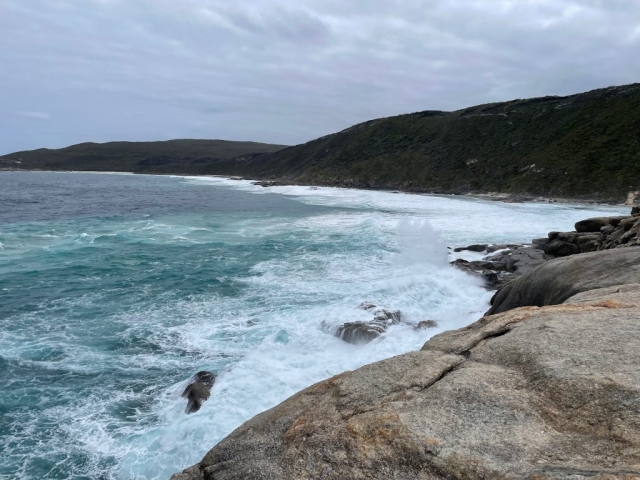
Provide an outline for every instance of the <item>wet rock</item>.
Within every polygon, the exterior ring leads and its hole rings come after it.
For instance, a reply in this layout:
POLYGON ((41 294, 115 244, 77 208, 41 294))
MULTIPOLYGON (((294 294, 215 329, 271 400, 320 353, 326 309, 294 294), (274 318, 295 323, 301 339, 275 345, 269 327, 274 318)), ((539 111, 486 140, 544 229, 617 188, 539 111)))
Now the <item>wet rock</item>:
POLYGON ((467 261, 460 258, 450 263, 458 268, 482 279, 487 289, 495 289, 519 276, 532 270, 547 260, 547 258, 544 252, 531 246, 510 245, 511 248, 504 250, 503 249, 478 261, 467 261))
POLYGON ((473 244, 475 245, 471 245, 464 247, 459 247, 454 249, 454 252, 470 251, 477 252, 483 252, 487 250, 488 245, 486 244, 473 244))
POLYGON ((269 187, 280 186, 285 185, 285 184, 278 181, 269 181, 266 180, 262 181, 256 181, 251 183, 254 185, 265 187, 269 187))
POLYGON ((346 342, 356 345, 360 345, 368 343, 377 338, 385 332, 388 326, 374 322, 367 322, 359 321, 357 322, 350 322, 340 325, 336 330, 335 335, 346 342))
POLYGON ((215 382, 216 376, 213 372, 207 371, 200 371, 195 374, 181 395, 182 397, 187 399, 187 405, 185 411, 188 414, 196 412, 201 408, 203 402, 209 398, 211 388, 215 382))
POLYGON ((418 323, 414 328, 417 330, 427 329, 431 328, 435 328, 439 327, 437 321, 433 320, 425 320, 418 322, 418 323))
POLYGON ((360 304, 358 308, 367 311, 374 309, 378 307, 376 304, 369 302, 362 302, 364 303, 360 304))
POLYGON ((506 265, 503 263, 496 263, 481 261, 476 261, 470 262, 463 259, 457 259, 450 264, 472 275, 480 278, 484 283, 486 288, 491 289, 498 288, 503 282, 502 274, 498 273, 506 270, 506 265), (498 268, 490 268, 495 265, 498 268))
POLYGON ((368 302, 364 302, 358 308, 371 312, 374 316, 372 320, 368 321, 361 321, 349 322, 342 324, 337 327, 333 327, 327 323, 323 323, 322 327, 325 331, 333 333, 337 337, 348 343, 356 345, 360 345, 368 343, 382 335, 386 331, 389 326, 397 325, 403 322, 401 311, 395 310, 390 310, 380 307, 375 304, 368 302))
POLYGON ((496 244, 494 245, 489 245, 486 249, 487 253, 495 253, 496 251, 509 249, 518 248, 520 247, 520 245, 506 244, 496 244))
POLYGON ((524 246, 526 247, 518 247, 486 257, 485 260, 496 262, 504 262, 508 271, 513 273, 510 279, 528 272, 545 262, 547 258, 543 251, 532 247, 524 246))

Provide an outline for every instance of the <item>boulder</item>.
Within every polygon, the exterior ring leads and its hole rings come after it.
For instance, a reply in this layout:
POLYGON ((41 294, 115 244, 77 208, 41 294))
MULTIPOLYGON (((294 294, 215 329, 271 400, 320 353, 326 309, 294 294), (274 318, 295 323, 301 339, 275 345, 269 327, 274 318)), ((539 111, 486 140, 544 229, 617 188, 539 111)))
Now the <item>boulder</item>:
POLYGON ((636 217, 630 217, 621 221, 618 225, 623 228, 626 231, 630 230, 636 223, 640 221, 640 219, 636 217))
POLYGON ((566 241, 558 239, 554 239, 544 246, 543 250, 545 254, 560 257, 568 256, 573 255, 580 253, 580 248, 576 244, 566 241))
POLYGON ((415 327, 415 329, 419 330, 432 328, 436 328, 439 326, 438 325, 437 321, 433 320, 429 319, 431 320, 425 320, 418 322, 418 323, 415 327))
POLYGON ((487 289, 494 289, 498 288, 505 283, 521 275, 530 271, 546 261, 547 258, 543 251, 534 247, 526 246, 511 245, 509 249, 497 252, 478 261, 469 261, 462 259, 458 259, 450 263, 454 266, 482 279, 487 289))
POLYGON ((575 294, 594 289, 630 283, 640 283, 640 248, 620 248, 588 253, 550 260, 530 272, 503 286, 494 296, 488 314, 496 314, 515 308, 525 306, 539 306, 559 304, 575 294))
POLYGON ((368 343, 377 338, 386 331, 386 325, 373 322, 355 321, 357 322, 348 322, 341 325, 335 330, 334 335, 348 343, 356 345, 360 345, 368 343))
POLYGON ((500 252, 485 259, 487 261, 498 263, 504 263, 508 272, 516 273, 508 279, 512 279, 517 276, 525 274, 545 262, 547 258, 543 251, 534 247, 516 247, 506 251, 500 252))
POLYGON ((549 238, 539 238, 537 239, 533 239, 532 242, 532 246, 533 248, 543 250, 545 245, 550 242, 549 238))
POLYGON ((187 405, 185 411, 185 413, 189 414, 197 412, 201 407, 203 402, 209 398, 211 388, 215 382, 216 376, 213 372, 207 371, 200 371, 194 375, 181 395, 182 397, 187 399, 187 405))
POLYGON ((633 217, 626 215, 625 216, 609 217, 609 221, 610 225, 614 226, 614 227, 618 226, 621 222, 621 221, 626 220, 633 217))
POLYGON ((600 231, 600 232, 606 236, 606 235, 610 235, 615 229, 616 228, 612 225, 607 225, 609 226, 602 227, 600 231))
POLYGON ((640 339, 640 285, 628 291, 599 290, 557 306, 523 308, 484 318, 466 328, 441 334, 428 341, 421 351, 401 355, 335 376, 305 389, 279 405, 251 419, 215 446, 198 464, 171 478, 175 480, 210 480, 385 479, 406 480, 629 479, 640 478, 640 339))
POLYGON ((599 217, 597 218, 591 218, 580 221, 575 224, 575 230, 578 232, 599 232, 601 228, 610 224, 610 217, 599 217))
POLYGON ((475 245, 471 245, 464 247, 458 247, 454 249, 454 252, 468 251, 479 252, 483 252, 487 250, 488 245, 486 244, 473 244, 475 245))
POLYGON ((392 311, 379 307, 373 303, 365 302, 358 307, 367 311, 372 311, 374 318, 369 321, 361 321, 349 322, 342 324, 337 327, 332 327, 324 322, 322 326, 325 331, 330 331, 337 337, 348 343, 356 345, 360 345, 368 343, 382 335, 386 331, 389 326, 402 323, 402 315, 400 311, 392 311))

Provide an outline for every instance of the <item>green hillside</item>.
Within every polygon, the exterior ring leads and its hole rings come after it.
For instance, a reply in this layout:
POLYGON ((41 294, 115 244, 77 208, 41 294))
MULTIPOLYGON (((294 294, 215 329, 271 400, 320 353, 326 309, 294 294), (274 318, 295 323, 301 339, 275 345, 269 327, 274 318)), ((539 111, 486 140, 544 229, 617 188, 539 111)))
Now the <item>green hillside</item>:
POLYGON ((281 178, 303 183, 442 192, 502 192, 621 200, 631 190, 640 190, 640 83, 565 97, 548 97, 477 106, 451 113, 428 111, 365 122, 338 133, 239 164, 227 173, 281 178))
POLYGON ((275 152, 285 146, 250 142, 240 142, 217 140, 171 140, 155 142, 132 142, 84 143, 60 149, 42 149, 12 153, 0 158, 0 166, 26 169, 57 170, 110 171, 121 171, 141 173, 163 173, 206 174, 217 162, 232 158, 248 158, 268 152, 275 152))
POLYGON ((640 83, 626 86, 608 88, 566 97, 547 97, 476 106, 455 112, 427 111, 369 121, 301 145, 290 147, 238 142, 180 140, 170 142, 83 144, 59 150, 39 150, 12 154, 2 158, 22 159, 21 168, 92 170, 117 170, 134 172, 237 175, 260 179, 273 179, 293 183, 456 193, 491 192, 616 200, 623 200, 630 190, 640 190, 640 83))

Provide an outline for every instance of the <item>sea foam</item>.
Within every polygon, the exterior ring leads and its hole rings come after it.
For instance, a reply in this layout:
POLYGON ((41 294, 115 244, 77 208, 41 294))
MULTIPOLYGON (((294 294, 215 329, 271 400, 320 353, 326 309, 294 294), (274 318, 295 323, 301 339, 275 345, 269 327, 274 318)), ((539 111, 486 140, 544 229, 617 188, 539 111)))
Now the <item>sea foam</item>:
POLYGON ((476 279, 449 266, 450 247, 474 243, 525 242, 552 229, 565 229, 583 217, 623 212, 620 208, 536 203, 508 204, 468 198, 296 186, 265 188, 247 182, 208 177, 163 177, 69 174, 41 175, 49 189, 57 181, 65 194, 76 185, 91 183, 92 194, 107 202, 115 194, 140 196, 112 207, 108 216, 78 208, 84 216, 2 224, 0 230, 0 285, 4 302, 0 348, 4 378, 11 387, 3 391, 8 412, 0 423, 6 461, 0 473, 8 478, 65 478, 162 479, 201 459, 207 450, 252 416, 274 406, 301 389, 343 371, 420 348, 433 334, 470 324, 486 310, 491 296, 476 279), (438 328, 417 331, 409 325, 392 326, 379 338, 366 345, 350 346, 321 327, 372 318, 358 306, 364 301, 402 312, 407 321, 437 320, 438 328), (207 401, 197 413, 186 415, 181 393, 192 374, 205 368, 220 374, 207 401), (140 214, 117 213, 132 206, 140 214), (148 213, 150 195, 153 199, 153 214, 148 213), (182 210, 175 209, 178 196, 182 210))

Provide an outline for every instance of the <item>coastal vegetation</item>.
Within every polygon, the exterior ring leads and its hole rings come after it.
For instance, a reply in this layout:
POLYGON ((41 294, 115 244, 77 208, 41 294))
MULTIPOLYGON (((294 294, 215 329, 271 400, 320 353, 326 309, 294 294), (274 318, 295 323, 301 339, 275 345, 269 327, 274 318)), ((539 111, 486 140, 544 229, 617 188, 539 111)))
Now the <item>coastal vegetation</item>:
POLYGON ((144 173, 213 174, 236 176, 290 183, 442 193, 478 193, 497 192, 515 195, 537 195, 592 199, 604 201, 623 201, 630 191, 640 190, 640 83, 562 97, 554 96, 481 105, 452 112, 425 111, 365 122, 336 133, 293 147, 242 142, 178 140, 170 142, 83 144, 59 150, 38 150, 11 154, 1 158, 5 168, 64 170, 112 170, 144 173))
POLYGON ((275 152, 285 146, 250 142, 242 142, 219 140, 193 140, 185 139, 153 142, 129 142, 83 143, 60 149, 51 149, 43 148, 35 150, 17 152, 0 157, 0 169, 98 171, 109 171, 160 174, 210 174, 211 165, 232 158, 248 158, 269 152, 275 152))

